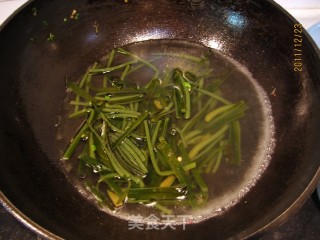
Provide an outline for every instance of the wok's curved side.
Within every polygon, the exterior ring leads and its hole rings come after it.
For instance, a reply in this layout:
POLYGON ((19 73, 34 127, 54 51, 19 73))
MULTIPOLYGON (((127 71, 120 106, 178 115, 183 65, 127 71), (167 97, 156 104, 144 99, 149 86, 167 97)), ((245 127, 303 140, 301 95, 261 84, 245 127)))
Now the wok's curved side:
POLYGON ((0 45, 4 47, 0 54, 1 80, 0 109, 0 178, 1 202, 19 219, 42 235, 54 239, 58 236, 68 239, 102 239, 108 237, 115 239, 159 239, 179 237, 179 239, 236 239, 256 236, 279 224, 296 212, 315 187, 320 177, 320 150, 317 145, 320 140, 320 114, 318 110, 320 103, 320 56, 308 35, 303 32, 303 72, 295 72, 293 68, 293 28, 296 21, 268 1, 245 1, 234 9, 226 3, 217 4, 213 1, 175 1, 171 0, 143 1, 133 1, 127 4, 121 1, 93 1, 35 0, 23 9, 0 31, 0 45), (65 177, 58 163, 59 152, 55 147, 55 126, 65 92, 65 75, 76 81, 86 68, 113 48, 137 41, 156 38, 179 39, 190 41, 213 47, 244 65, 268 94, 277 89, 276 96, 269 96, 275 124, 276 146, 269 166, 255 186, 238 204, 221 216, 214 217, 198 224, 188 225, 186 229, 155 231, 128 230, 128 223, 104 213, 85 200, 65 177), (81 15, 77 21, 68 18, 75 8, 81 15), (47 36, 51 33, 55 35, 54 41, 47 41, 47 36), (99 33, 95 34, 94 23, 99 23, 99 33), (35 7, 37 15, 32 14, 35 7))

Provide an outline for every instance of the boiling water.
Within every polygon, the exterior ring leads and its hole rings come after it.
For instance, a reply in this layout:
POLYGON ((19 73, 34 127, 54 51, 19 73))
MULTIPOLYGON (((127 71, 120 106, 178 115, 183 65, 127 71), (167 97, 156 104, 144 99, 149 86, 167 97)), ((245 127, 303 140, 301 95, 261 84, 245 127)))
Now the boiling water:
MULTIPOLYGON (((245 68, 235 61, 223 55, 215 50, 209 49, 201 45, 181 41, 169 40, 155 40, 132 44, 124 47, 129 51, 145 59, 150 59, 150 53, 187 54, 197 56, 207 55, 211 66, 209 67, 213 69, 213 79, 218 78, 227 78, 221 86, 222 96, 232 102, 237 102, 244 99, 248 106, 245 117, 240 120, 242 135, 242 160, 240 165, 235 165, 223 162, 216 174, 206 174, 205 179, 208 184, 209 190, 209 199, 204 207, 194 210, 173 206, 172 209, 176 217, 176 223, 179 224, 179 215, 188 215, 191 222, 198 222, 210 217, 218 215, 223 213, 236 204, 254 185, 268 165, 274 144, 273 135, 274 130, 271 109, 267 94, 263 90, 258 83, 245 68)), ((81 120, 77 121, 66 118, 72 110, 69 105, 71 98, 68 92, 61 113, 61 122, 57 130, 57 144, 61 151, 61 155, 80 124, 81 120)), ((128 204, 115 212, 105 209, 107 213, 115 215, 120 218, 129 219, 133 216, 141 215, 144 222, 150 214, 161 216, 159 211, 147 206, 136 204, 128 204)), ((61 162, 67 177, 84 197, 91 201, 95 202, 94 198, 91 193, 87 191, 83 185, 83 180, 77 175, 77 160, 73 159, 61 162)), ((187 61, 183 61, 179 58, 173 57, 165 57, 160 62, 158 67, 162 69, 167 67, 174 68, 188 69, 193 67, 187 61)), ((139 76, 137 79, 151 79, 139 76)), ((105 58, 100 61, 106 61, 105 58)), ((151 73, 146 72, 147 75, 151 73)))

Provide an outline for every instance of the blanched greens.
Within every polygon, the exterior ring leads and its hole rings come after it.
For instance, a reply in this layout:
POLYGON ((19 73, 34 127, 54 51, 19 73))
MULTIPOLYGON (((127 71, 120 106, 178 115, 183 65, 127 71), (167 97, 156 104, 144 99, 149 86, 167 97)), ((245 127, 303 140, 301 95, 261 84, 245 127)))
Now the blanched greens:
POLYGON ((70 114, 69 118, 83 118, 83 122, 64 153, 63 160, 79 161, 78 170, 81 176, 86 176, 85 184, 99 202, 113 210, 125 204, 136 203, 148 204, 154 202, 155 207, 167 213, 171 212, 170 205, 188 205, 194 207, 204 204, 208 197, 208 187, 203 175, 216 173, 223 159, 239 164, 241 160, 241 131, 239 119, 244 116, 247 105, 242 101, 234 103, 222 97, 220 86, 224 80, 213 79, 207 58, 178 54, 154 53, 150 59, 145 59, 121 48, 112 50, 105 64, 95 64, 88 69, 79 83, 67 82, 67 87, 75 94, 75 99, 69 103, 74 106, 74 111, 70 114), (164 58, 174 58, 192 65, 192 69, 181 69, 174 66, 160 68, 156 63, 164 58))

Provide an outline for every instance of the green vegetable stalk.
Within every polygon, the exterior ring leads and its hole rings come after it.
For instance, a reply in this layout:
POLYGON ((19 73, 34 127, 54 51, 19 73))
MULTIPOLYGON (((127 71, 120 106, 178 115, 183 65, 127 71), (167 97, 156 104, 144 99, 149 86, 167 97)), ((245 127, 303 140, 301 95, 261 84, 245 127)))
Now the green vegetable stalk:
POLYGON ((83 122, 67 147, 62 157, 62 161, 79 161, 79 171, 94 182, 86 180, 84 184, 100 204, 106 206, 112 210, 127 204, 152 204, 155 208, 166 213, 173 213, 169 206, 176 205, 195 207, 203 204, 210 193, 210 188, 205 181, 204 174, 215 174, 221 167, 226 168, 230 163, 241 164, 241 118, 245 116, 247 107, 244 101, 232 102, 223 97, 220 88, 220 83, 212 84, 210 64, 205 57, 170 53, 153 53, 151 59, 145 59, 122 48, 112 50, 105 64, 96 63, 88 69, 79 83, 67 81, 67 87, 76 96, 70 103, 74 108, 69 118, 83 118, 83 122), (174 58, 194 64, 200 71, 193 72, 189 69, 174 68, 166 69, 158 68, 158 62, 164 58, 174 58), (133 73, 137 75, 147 70, 152 74, 146 79, 131 79, 133 73), (233 160, 226 164, 225 157, 233 160))

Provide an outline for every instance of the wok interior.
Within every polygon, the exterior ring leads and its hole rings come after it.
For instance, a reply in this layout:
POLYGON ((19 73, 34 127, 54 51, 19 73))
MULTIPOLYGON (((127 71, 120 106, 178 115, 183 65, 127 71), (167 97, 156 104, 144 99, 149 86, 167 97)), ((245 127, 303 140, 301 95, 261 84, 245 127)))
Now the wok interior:
POLYGON ((293 71, 293 20, 268 2, 252 1, 232 8, 226 3, 215 4, 211 1, 187 1, 183 4, 173 1, 134 1, 128 4, 118 1, 69 1, 33 1, 2 29, 0 36, 0 42, 2 49, 0 57, 2 72, 1 76, 2 92, 0 96, 1 105, 0 140, 1 160, 0 165, 0 189, 16 207, 33 221, 57 235, 70 239, 100 239, 108 237, 116 239, 130 238, 153 239, 173 238, 178 236, 182 239, 241 238, 249 236, 268 225, 277 224, 292 214, 309 195, 316 183, 319 174, 320 154, 316 144, 320 139, 320 132, 317 124, 320 119, 319 113, 316 109, 319 104, 320 59, 314 48, 304 34, 303 51, 303 69, 302 73, 293 71), (275 129, 276 146, 269 166, 255 186, 251 190, 238 204, 224 214, 194 225, 188 225, 185 230, 178 226, 176 230, 129 230, 127 222, 106 214, 93 205, 83 199, 63 174, 58 163, 59 153, 55 145, 55 127, 61 104, 65 96, 65 75, 75 80, 82 75, 84 70, 95 61, 102 58, 109 50, 115 47, 152 38, 185 40, 213 47, 244 65, 269 95, 276 89, 275 95, 270 95, 275 129), (78 20, 68 19, 73 9, 80 13, 78 20), (54 34, 54 42, 47 41, 47 37, 50 33, 54 34), (99 24, 99 33, 95 33, 94 23, 99 24), (37 9, 37 13, 34 17, 33 9, 37 9), (274 223, 270 224, 275 218, 280 218, 274 223))

